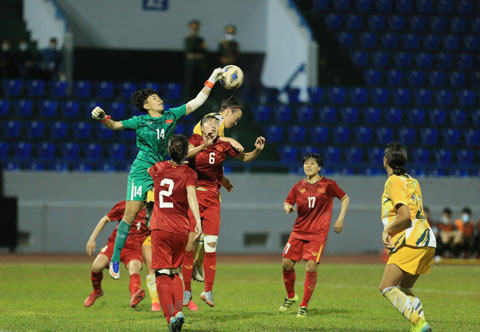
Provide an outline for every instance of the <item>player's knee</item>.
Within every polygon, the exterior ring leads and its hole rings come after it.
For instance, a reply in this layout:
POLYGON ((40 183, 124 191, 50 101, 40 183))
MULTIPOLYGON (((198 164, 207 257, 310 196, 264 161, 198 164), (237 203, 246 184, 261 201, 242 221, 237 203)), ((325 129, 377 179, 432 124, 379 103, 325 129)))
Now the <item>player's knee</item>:
POLYGON ((318 264, 316 262, 312 261, 308 261, 306 265, 306 268, 307 272, 316 272, 317 270, 317 268, 318 264))
POLYGON ((218 236, 210 235, 208 235, 204 237, 204 244, 205 252, 208 253, 215 253, 216 251, 216 245, 218 240, 218 236))
POLYGON ((283 261, 282 265, 283 269, 287 271, 291 271, 294 267, 295 263, 292 261, 288 259, 283 259, 283 261))

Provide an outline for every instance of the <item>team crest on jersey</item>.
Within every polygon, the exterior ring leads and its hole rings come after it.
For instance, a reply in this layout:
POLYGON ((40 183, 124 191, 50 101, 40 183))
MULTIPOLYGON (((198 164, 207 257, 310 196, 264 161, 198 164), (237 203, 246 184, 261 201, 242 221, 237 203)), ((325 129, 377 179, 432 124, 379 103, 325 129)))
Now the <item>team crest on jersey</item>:
POLYGON ((303 187, 301 190, 300 188, 300 193, 302 193, 302 195, 305 191, 305 190, 303 187))
POLYGON ((325 187, 321 187, 323 188, 318 188, 318 190, 317 191, 322 194, 324 194, 326 191, 325 187))

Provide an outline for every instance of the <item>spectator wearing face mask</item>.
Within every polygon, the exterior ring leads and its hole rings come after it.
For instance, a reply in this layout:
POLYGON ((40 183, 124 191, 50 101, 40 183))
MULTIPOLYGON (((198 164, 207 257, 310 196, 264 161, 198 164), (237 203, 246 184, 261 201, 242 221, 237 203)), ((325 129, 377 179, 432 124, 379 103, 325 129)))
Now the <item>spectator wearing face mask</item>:
POLYGON ((57 80, 62 78, 61 67, 63 63, 63 59, 62 54, 57 45, 57 39, 53 37, 50 39, 48 47, 40 51, 40 68, 43 77, 47 80, 57 80))
POLYGON ((10 46, 10 42, 6 39, 2 41, 0 48, 0 79, 4 79, 11 78, 13 77, 14 69, 13 57, 13 53, 10 46))
POLYGON ((442 212, 442 219, 437 225, 439 232, 439 236, 442 248, 443 248, 442 252, 438 253, 443 257, 449 258, 452 257, 458 257, 460 254, 462 241, 463 237, 462 232, 458 230, 452 219, 452 213, 451 209, 447 207, 442 212))
POLYGON ((238 60, 240 55, 239 47, 239 43, 235 40, 236 31, 236 27, 233 25, 227 25, 225 28, 225 38, 220 41, 219 48, 220 62, 222 67, 231 64, 238 64, 238 60))
POLYGON ((29 45, 26 40, 21 40, 18 45, 18 49, 15 53, 15 66, 17 71, 18 77, 23 79, 28 78, 33 78, 35 71, 35 60, 34 53, 29 49, 29 45))
POLYGON ((461 214, 461 218, 455 219, 455 225, 458 231, 462 233, 462 241, 461 245, 462 249, 462 254, 463 258, 468 258, 474 254, 475 234, 475 224, 472 218, 472 210, 468 207, 463 207, 461 214))

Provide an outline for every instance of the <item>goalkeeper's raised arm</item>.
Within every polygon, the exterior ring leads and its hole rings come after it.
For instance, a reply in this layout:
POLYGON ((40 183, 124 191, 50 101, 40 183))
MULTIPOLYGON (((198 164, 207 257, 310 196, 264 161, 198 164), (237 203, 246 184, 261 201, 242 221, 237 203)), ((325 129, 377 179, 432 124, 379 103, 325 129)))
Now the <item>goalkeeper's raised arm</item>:
POLYGON ((187 115, 198 109, 198 108, 204 104, 210 94, 212 89, 216 82, 222 78, 222 68, 216 68, 212 73, 208 80, 205 83, 203 88, 194 99, 190 100, 186 105, 186 113, 187 115))

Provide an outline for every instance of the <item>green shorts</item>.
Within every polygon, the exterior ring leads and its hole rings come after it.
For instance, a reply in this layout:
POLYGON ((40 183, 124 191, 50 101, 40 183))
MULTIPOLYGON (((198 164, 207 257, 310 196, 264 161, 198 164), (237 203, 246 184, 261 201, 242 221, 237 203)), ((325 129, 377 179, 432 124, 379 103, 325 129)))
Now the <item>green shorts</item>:
POLYGON ((136 159, 133 163, 128 177, 127 190, 126 201, 142 201, 146 200, 148 190, 152 189, 154 184, 153 180, 146 170, 153 165, 152 164, 136 159))

